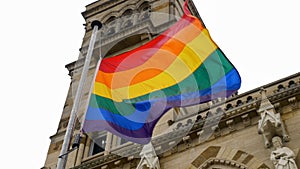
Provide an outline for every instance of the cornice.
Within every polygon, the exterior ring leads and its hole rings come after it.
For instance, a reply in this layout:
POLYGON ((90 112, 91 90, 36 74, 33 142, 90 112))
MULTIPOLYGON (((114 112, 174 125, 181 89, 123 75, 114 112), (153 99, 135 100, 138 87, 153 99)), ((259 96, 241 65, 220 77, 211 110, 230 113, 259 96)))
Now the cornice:
POLYGON ((101 13, 104 11, 106 11, 110 8, 119 4, 122 3, 126 2, 126 0, 118 1, 120 0, 108 0, 110 1, 102 2, 102 3, 99 1, 93 3, 86 6, 86 11, 82 12, 82 17, 83 15, 84 19, 86 19, 96 14, 101 13), (99 5, 96 4, 98 3, 99 5), (95 7, 92 7, 93 6, 95 7))

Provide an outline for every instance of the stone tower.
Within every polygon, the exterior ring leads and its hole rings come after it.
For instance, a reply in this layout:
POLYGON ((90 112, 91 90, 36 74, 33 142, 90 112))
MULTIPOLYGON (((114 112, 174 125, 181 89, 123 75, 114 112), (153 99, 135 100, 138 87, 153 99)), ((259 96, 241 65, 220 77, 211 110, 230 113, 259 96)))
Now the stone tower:
MULTIPOLYGON (((66 168, 83 169, 141 169, 145 168, 160 169, 275 169, 287 164, 300 166, 300 124, 300 72, 267 84, 241 94, 237 94, 227 99, 217 99, 204 104, 178 109, 174 109, 164 115, 156 126, 152 143, 145 146, 134 144, 104 131, 97 133, 92 137, 86 135, 82 138, 79 148, 69 154, 66 168), (276 157, 276 153, 282 153, 282 157, 276 157)), ((183 0, 100 0, 86 6, 86 10, 82 14, 86 22, 84 25, 86 30, 80 50, 81 54, 77 61, 66 65, 71 79, 69 91, 58 127, 57 131, 51 138, 51 142, 43 169, 52 169, 56 167, 71 111, 74 97, 85 57, 88 49, 88 43, 92 32, 91 21, 98 20, 103 23, 103 27, 99 32, 100 37, 96 42, 88 77, 78 115, 78 121, 75 127, 75 133, 79 132, 81 119, 85 109, 86 101, 89 96, 90 85, 95 71, 96 63, 100 53, 105 57, 110 57, 141 45, 155 37, 176 21, 177 17, 183 14, 182 4, 183 0)), ((194 16, 200 17, 192 1, 189 1, 189 7, 194 16)))
MULTIPOLYGON (((59 156, 70 115, 73 104, 74 97, 76 92, 88 46, 92 31, 91 23, 95 20, 100 21, 103 25, 98 34, 93 53, 93 57, 90 66, 86 83, 84 89, 83 96, 80 105, 80 109, 78 113, 78 119, 75 128, 75 134, 80 128, 80 121, 84 113, 95 69, 100 52, 103 57, 109 57, 123 52, 144 44, 165 30, 179 18, 183 13, 183 0, 132 0, 128 1, 118 0, 99 0, 86 6, 86 10, 82 14, 85 20, 85 32, 80 50, 80 55, 78 60, 66 65, 71 79, 69 90, 58 127, 57 131, 54 135, 50 137, 51 141, 48 152, 44 168, 56 168, 58 156, 59 156)), ((80 146, 80 149, 69 154, 67 168, 80 165, 82 160, 96 154, 103 153, 107 154, 112 149, 122 144, 124 140, 101 131, 96 137, 98 144, 94 144, 94 140, 87 138, 81 139, 84 146, 80 146), (110 142, 110 144, 105 143, 110 142)), ((192 1, 189 1, 189 8, 194 15, 199 17, 196 9, 192 1)))

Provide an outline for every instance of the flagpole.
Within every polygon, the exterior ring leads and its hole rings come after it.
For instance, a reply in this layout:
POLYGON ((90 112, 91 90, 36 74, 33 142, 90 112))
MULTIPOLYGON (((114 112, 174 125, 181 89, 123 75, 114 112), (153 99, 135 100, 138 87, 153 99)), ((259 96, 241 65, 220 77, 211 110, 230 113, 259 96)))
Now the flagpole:
POLYGON ((93 21, 91 24, 93 31, 91 36, 87 53, 84 64, 83 69, 80 80, 79 81, 78 88, 75 96, 74 101, 69 120, 67 128, 62 147, 60 154, 61 154, 58 159, 57 169, 65 169, 67 161, 68 156, 68 152, 70 145, 71 140, 73 133, 77 115, 80 101, 82 96, 84 84, 86 79, 91 59, 98 30, 101 29, 102 25, 101 22, 97 21, 93 21))

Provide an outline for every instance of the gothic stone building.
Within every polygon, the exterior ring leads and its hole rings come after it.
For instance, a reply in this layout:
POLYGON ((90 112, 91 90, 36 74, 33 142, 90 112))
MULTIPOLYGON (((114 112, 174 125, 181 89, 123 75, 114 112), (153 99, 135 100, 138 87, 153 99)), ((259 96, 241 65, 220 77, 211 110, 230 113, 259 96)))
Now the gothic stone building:
MULTIPOLYGON (((300 166, 300 72, 290 76, 254 89, 244 93, 235 95, 225 100, 219 99, 200 105, 171 110, 162 117, 155 129, 152 144, 143 146, 129 142, 104 131, 99 132, 90 136, 85 135, 81 140, 79 148, 68 154, 67 168, 80 169, 101 169, 118 168, 131 169, 135 168, 190 169, 273 169, 283 165, 300 166), (280 152, 289 157, 284 160, 275 155, 280 152)), ((100 53, 105 57, 109 57, 136 47, 152 39, 176 21, 183 13, 182 5, 184 0, 100 0, 86 6, 86 10, 82 14, 86 21, 85 26, 86 31, 80 50, 81 54, 76 62, 66 65, 71 77, 71 83, 57 131, 54 135, 50 137, 51 141, 43 169, 52 169, 56 168, 74 99, 84 61, 84 57, 87 53, 88 43, 92 32, 91 21, 98 20, 104 24, 98 32, 101 37, 96 40, 93 57, 78 114, 78 119, 74 133, 78 133, 88 97, 97 61, 100 53)), ((191 0, 188 7, 194 15, 199 17, 196 8, 191 0)))

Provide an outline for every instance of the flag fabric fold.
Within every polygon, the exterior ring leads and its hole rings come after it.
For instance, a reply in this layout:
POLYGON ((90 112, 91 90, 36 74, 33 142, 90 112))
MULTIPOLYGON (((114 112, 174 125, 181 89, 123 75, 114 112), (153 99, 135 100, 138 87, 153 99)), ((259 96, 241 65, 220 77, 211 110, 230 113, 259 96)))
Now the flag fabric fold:
POLYGON ((112 57, 103 59, 98 70, 91 95, 83 127, 83 132, 89 132, 105 130, 123 138, 136 143, 145 144, 151 140, 152 133, 156 123, 169 109, 176 107, 189 106, 206 102, 219 97, 229 97, 240 88, 241 80, 238 72, 211 38, 208 31, 200 20, 189 13, 186 1, 184 7, 185 12, 181 19, 160 35, 146 44, 125 53, 112 57))

